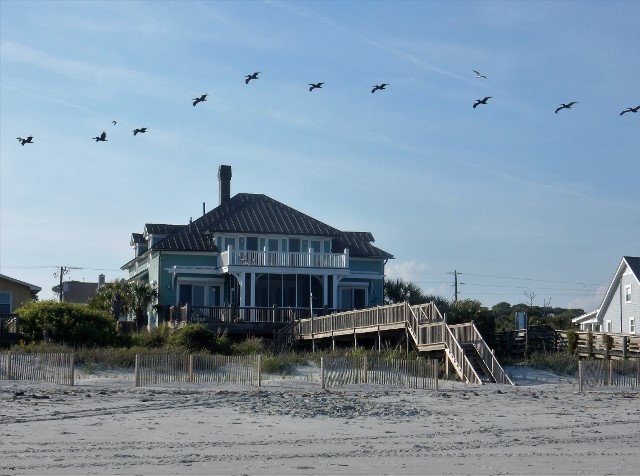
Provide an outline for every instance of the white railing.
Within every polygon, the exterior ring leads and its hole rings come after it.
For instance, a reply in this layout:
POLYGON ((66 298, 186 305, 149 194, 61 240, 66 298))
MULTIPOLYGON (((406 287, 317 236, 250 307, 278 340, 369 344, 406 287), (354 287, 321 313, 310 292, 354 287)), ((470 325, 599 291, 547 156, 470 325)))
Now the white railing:
POLYGON ((219 254, 219 266, 223 267, 236 265, 241 266, 261 266, 303 268, 328 268, 349 269, 349 256, 347 250, 343 253, 322 253, 311 250, 307 252, 289 252, 267 251, 240 251, 229 249, 219 254))

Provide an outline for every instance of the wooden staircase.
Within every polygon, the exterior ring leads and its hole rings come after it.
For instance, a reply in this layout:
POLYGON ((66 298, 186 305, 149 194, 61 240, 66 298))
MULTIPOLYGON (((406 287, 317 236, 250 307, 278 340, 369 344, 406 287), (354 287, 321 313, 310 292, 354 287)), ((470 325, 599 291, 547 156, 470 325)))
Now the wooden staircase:
POLYGON ((446 360, 446 368, 452 367, 461 380, 467 383, 482 385, 488 383, 513 384, 502 368, 473 323, 447 325, 434 303, 429 303, 413 306, 403 303, 338 313, 296 321, 279 332, 277 338, 279 348, 291 348, 297 342, 310 340, 313 342, 331 339, 352 335, 355 343, 358 335, 377 336, 379 343, 384 333, 403 331, 407 333, 407 339, 412 340, 418 352, 425 354, 444 353, 446 360))

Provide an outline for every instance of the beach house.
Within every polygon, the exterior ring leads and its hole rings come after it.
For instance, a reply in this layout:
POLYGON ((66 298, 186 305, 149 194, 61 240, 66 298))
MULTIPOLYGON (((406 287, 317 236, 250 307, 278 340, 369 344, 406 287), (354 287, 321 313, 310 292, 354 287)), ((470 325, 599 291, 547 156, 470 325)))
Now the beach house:
POLYGON ((351 310, 382 304, 385 263, 394 256, 373 245, 374 239, 370 232, 339 230, 276 200, 264 194, 241 193, 231 196, 232 166, 222 165, 218 168, 219 205, 184 225, 147 223, 141 233, 132 233, 130 242, 134 257, 121 267, 128 272, 129 279, 147 282, 158 290, 157 301, 149 313, 149 327, 172 317, 170 310, 187 307, 191 321, 211 321, 228 319, 252 321, 284 321, 339 310, 351 310))

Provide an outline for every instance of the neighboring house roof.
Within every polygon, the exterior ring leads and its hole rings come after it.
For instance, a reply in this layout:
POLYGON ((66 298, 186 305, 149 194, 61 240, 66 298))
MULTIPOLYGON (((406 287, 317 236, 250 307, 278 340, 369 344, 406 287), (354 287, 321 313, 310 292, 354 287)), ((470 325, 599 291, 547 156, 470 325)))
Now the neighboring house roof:
POLYGON ((600 309, 597 309, 581 315, 572 319, 572 323, 580 325, 582 324, 595 323, 596 321, 596 316, 599 310, 600 309))
POLYGON ((14 283, 25 286, 29 288, 31 292, 37 293, 37 292, 41 291, 42 288, 26 282, 18 280, 2 274, 0 274, 0 278, 1 278, 14 283))
POLYGON ((240 233, 295 236, 313 236, 333 238, 332 248, 341 252, 348 247, 350 251, 350 256, 365 257, 394 258, 391 254, 387 253, 372 245, 373 237, 369 232, 343 232, 263 194, 240 193, 226 200, 220 205, 187 225, 145 224, 145 234, 155 233, 168 235, 150 248, 154 250, 177 251, 218 251, 210 236, 216 233, 240 233))
POLYGON ((617 287, 626 269, 630 269, 635 279, 640 286, 640 257, 636 257, 624 256, 621 261, 611 282, 599 308, 576 318, 572 319, 572 322, 578 322, 577 320, 585 316, 595 313, 595 320, 599 320, 602 314, 606 312, 612 299, 615 296, 617 287))

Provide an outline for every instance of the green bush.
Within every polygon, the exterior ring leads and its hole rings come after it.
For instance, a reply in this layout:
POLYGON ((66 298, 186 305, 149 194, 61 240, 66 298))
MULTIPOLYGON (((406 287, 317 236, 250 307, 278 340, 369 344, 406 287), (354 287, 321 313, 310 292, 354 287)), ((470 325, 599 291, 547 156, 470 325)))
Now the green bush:
POLYGON ((194 324, 188 324, 180 328, 170 336, 167 342, 169 346, 183 350, 187 352, 204 352, 224 354, 231 354, 231 345, 226 335, 222 334, 217 334, 210 330, 203 324, 199 323, 194 324))
POLYGON ((578 335, 575 329, 569 329, 567 332, 567 344, 566 353, 569 355, 574 355, 577 349, 578 343, 578 335))
POLYGON ((267 350, 264 341, 260 338, 253 337, 245 340, 241 342, 232 344, 231 348, 234 355, 248 355, 265 354, 267 350))
POLYGON ((20 325, 19 338, 26 343, 33 343, 45 341, 76 347, 83 346, 105 346, 116 342, 116 323, 108 312, 92 309, 82 305, 51 300, 36 302, 30 302, 17 309, 16 313, 20 315, 20 325))

